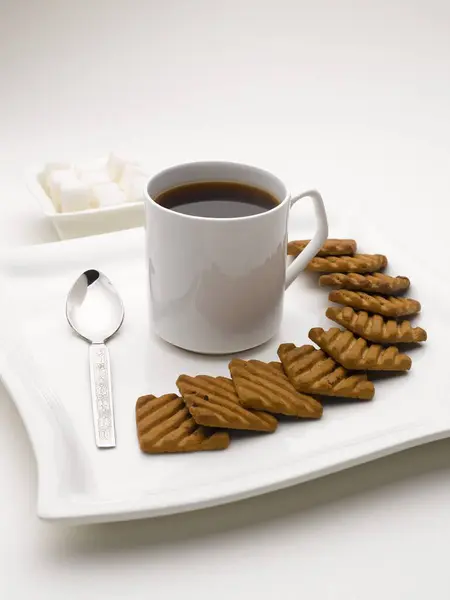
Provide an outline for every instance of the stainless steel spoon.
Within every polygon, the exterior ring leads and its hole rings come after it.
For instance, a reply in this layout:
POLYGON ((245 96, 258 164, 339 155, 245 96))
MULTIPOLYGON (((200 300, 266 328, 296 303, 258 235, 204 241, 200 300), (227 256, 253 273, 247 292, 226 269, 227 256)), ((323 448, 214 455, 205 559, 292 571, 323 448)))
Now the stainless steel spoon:
POLYGON ((109 354, 105 342, 115 334, 122 324, 124 317, 124 309, 120 296, 108 278, 102 272, 92 269, 84 272, 75 282, 68 294, 66 305, 66 315, 69 323, 75 332, 90 343, 89 354, 92 404, 95 436, 97 447, 102 448, 111 448, 116 446, 113 402, 109 354))

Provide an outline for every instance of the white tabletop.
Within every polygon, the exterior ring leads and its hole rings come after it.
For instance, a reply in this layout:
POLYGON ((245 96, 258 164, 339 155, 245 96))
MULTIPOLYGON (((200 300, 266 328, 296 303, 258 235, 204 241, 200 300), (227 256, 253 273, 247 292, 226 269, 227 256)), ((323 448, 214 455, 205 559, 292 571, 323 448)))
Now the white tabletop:
MULTIPOLYGON (((272 166, 298 189, 316 186, 334 210, 384 211, 389 236, 402 225, 420 239, 420 231, 433 227, 439 252, 447 252, 445 220, 436 212, 450 196, 450 6, 446 0, 351 1, 307 0, 109 0, 17 1, 2 4, 0 29, 0 245, 21 245, 55 240, 55 236, 24 187, 23 169, 42 160, 102 156, 112 149, 145 160, 151 170, 186 159, 227 158, 272 166)), ((10 600, 21 597, 53 599, 135 598, 190 599, 208 595, 220 600, 231 597, 345 599, 443 599, 449 597, 447 537, 450 532, 450 441, 435 443, 280 492, 234 504, 171 518, 77 528, 42 523, 35 517, 36 471, 31 448, 18 414, 4 389, 0 389, 0 597, 10 600)))

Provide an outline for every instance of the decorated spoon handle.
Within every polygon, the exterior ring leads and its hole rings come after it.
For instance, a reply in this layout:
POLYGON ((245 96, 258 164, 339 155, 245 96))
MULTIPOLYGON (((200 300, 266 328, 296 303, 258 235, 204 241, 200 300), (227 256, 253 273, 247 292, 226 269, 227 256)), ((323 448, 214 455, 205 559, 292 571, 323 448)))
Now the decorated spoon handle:
POLYGON ((107 347, 103 344, 91 344, 89 350, 92 405, 93 410, 94 428, 97 448, 111 448, 116 447, 113 403, 109 355, 107 347))

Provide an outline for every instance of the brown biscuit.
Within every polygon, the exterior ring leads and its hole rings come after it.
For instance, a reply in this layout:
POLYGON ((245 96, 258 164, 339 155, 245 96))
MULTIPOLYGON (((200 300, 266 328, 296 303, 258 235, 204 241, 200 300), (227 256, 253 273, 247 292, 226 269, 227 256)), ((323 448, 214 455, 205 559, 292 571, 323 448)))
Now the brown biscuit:
POLYGON ((139 444, 142 451, 148 453, 169 453, 226 449, 229 445, 230 439, 227 432, 216 432, 197 425, 187 409, 183 399, 174 394, 167 394, 157 398, 152 395, 143 396, 138 399, 136 405, 136 421, 139 444))
POLYGON ((305 418, 321 418, 323 410, 322 405, 312 397, 297 392, 282 369, 271 364, 256 360, 245 361, 240 359, 234 359, 228 364, 231 374, 241 405, 247 408, 265 410, 272 413, 305 418))
POLYGON ((359 370, 394 371, 406 371, 410 369, 411 365, 411 357, 400 353, 397 347, 391 346, 384 348, 380 345, 376 344, 371 344, 364 339, 359 337, 355 337, 352 332, 335 328, 330 328, 327 332, 320 328, 312 328, 309 333, 309 338, 346 369, 359 370))
POLYGON ((194 419, 198 424, 212 427, 273 432, 277 427, 278 422, 273 416, 264 412, 248 410, 240 405, 235 388, 231 379, 224 377, 214 377, 203 375, 192 377, 185 375, 179 375, 176 384, 184 398, 189 411, 194 419))
POLYGON ((388 317, 399 317, 417 314, 421 309, 420 303, 416 300, 408 298, 391 296, 371 295, 364 292, 359 292, 347 290, 332 290, 329 295, 329 300, 347 306, 379 314, 388 317))
POLYGON ((399 276, 395 277, 390 276, 383 273, 361 274, 357 273, 333 273, 324 275, 319 278, 319 284, 322 286, 329 286, 343 289, 385 294, 392 295, 396 295, 404 292, 409 288, 410 282, 408 278, 399 276))
POLYGON ((313 258, 305 269, 308 271, 328 273, 340 272, 345 273, 352 272, 361 273, 378 271, 386 267, 387 263, 387 258, 383 255, 376 254, 372 255, 366 254, 356 254, 353 256, 339 256, 317 257, 313 258))
POLYGON ((305 345, 298 347, 291 343, 286 343, 279 346, 278 353, 288 377, 296 389, 301 392, 312 393, 327 396, 370 400, 374 397, 375 390, 373 382, 369 381, 366 374, 350 374, 321 350, 317 350, 311 345, 305 345))
POLYGON ((427 338, 427 334, 425 330, 419 327, 412 327, 410 322, 406 320, 399 322, 394 319, 386 319, 381 315, 376 314, 370 315, 365 311, 356 311, 350 307, 329 307, 326 312, 326 316, 356 334, 370 341, 382 344, 411 343, 424 342, 427 338))
MULTIPOLYGON (((320 257, 326 256, 353 255, 356 251, 356 241, 349 239, 327 239, 316 255, 320 257)), ((288 243, 288 255, 296 256, 302 252, 310 241, 311 240, 296 240, 288 243)))
POLYGON ((279 361, 272 361, 268 363, 271 367, 272 367, 278 372, 283 374, 286 375, 282 363, 279 361))

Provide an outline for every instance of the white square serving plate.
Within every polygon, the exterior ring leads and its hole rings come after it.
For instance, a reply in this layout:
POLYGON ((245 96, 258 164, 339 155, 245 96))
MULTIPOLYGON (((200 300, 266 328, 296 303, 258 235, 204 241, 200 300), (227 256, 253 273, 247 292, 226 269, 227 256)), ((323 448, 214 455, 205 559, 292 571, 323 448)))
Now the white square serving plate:
MULTIPOLYGON (((370 402, 325 401, 323 419, 311 423, 284 419, 274 434, 241 434, 233 437, 228 451, 167 455, 145 455, 139 450, 135 425, 135 402, 139 395, 176 392, 175 382, 179 373, 225 375, 230 357, 204 356, 178 350, 157 338, 150 328, 144 256, 144 231, 140 229, 20 249, 0 258, 0 374, 21 415, 35 451, 38 469, 38 515, 44 519, 85 523, 155 516, 186 511, 245 498, 291 485, 421 443, 448 436, 450 417, 445 373, 448 368, 444 343, 450 334, 444 307, 445 290, 435 294, 436 276, 426 271, 399 242, 386 240, 374 223, 365 228, 360 224, 354 234, 360 242, 361 251, 386 253, 391 261, 388 273, 409 275, 413 283, 410 294, 422 301, 423 313, 416 321, 427 329, 430 341, 410 351, 414 364, 410 373, 377 379, 375 399, 370 402), (65 316, 66 295, 75 277, 88 268, 100 269, 111 279, 123 298, 126 314, 123 327, 110 344, 118 448, 104 451, 96 449, 92 425, 87 344, 71 332, 65 316)), ((312 326, 333 326, 325 317, 328 289, 318 288, 317 275, 303 273, 287 292, 282 327, 277 338, 255 350, 243 353, 243 357, 274 360, 280 342, 308 343, 307 333, 312 326)), ((349 226, 332 232, 346 238, 353 232, 349 226)))

